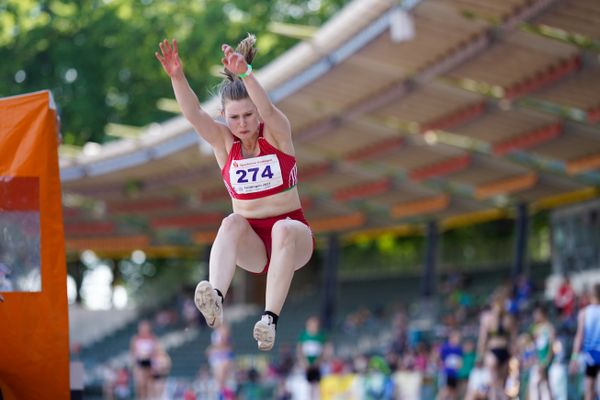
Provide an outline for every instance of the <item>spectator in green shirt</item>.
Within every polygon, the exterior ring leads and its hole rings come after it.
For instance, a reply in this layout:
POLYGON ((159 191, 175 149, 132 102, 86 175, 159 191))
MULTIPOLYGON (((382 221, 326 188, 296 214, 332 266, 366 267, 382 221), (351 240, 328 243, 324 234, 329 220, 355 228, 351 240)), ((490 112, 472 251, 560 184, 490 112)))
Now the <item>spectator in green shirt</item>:
POLYGON ((462 364, 459 370, 458 374, 459 382, 459 386, 458 391, 460 396, 464 395, 469 377, 472 371, 475 366, 477 359, 477 354, 475 348, 475 342, 471 339, 469 339, 464 342, 463 347, 463 355, 462 364))
POLYGON ((321 378, 320 365, 320 361, 326 341, 326 337, 320 330, 320 322, 317 316, 312 316, 307 319, 305 329, 300 336, 298 342, 298 353, 300 361, 306 371, 306 378, 311 386, 311 391, 318 391, 319 383, 321 378))

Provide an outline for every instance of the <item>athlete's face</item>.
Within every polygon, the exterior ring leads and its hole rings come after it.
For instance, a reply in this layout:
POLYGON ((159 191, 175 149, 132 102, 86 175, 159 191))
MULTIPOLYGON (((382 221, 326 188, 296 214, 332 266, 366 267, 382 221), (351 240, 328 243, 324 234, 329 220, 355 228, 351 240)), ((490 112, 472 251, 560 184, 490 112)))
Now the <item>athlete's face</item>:
POLYGON ((236 100, 226 101, 224 107, 224 112, 223 112, 227 125, 232 133, 237 137, 243 140, 244 139, 251 136, 257 132, 260 123, 257 109, 250 99, 245 99, 241 100, 236 100))

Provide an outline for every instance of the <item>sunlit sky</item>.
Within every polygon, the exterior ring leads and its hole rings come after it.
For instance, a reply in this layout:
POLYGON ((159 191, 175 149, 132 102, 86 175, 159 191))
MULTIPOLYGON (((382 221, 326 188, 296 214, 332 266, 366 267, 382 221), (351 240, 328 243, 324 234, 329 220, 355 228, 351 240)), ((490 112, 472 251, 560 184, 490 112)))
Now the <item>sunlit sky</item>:
MULTIPOLYGON (((126 289, 120 285, 115 286, 114 291, 111 286, 113 275, 110 266, 98 259, 96 255, 90 251, 84 251, 81 257, 83 263, 87 265, 89 269, 85 271, 81 289, 81 295, 84 303, 87 308, 96 310, 103 309, 109 309, 113 307, 120 309, 126 307, 128 302, 128 297, 126 289)), ((75 281, 71 276, 67 276, 67 289, 69 304, 74 304, 76 297, 76 286, 75 281)), ((132 253, 132 260, 140 265, 145 261, 146 257, 143 251, 137 250, 132 253)))

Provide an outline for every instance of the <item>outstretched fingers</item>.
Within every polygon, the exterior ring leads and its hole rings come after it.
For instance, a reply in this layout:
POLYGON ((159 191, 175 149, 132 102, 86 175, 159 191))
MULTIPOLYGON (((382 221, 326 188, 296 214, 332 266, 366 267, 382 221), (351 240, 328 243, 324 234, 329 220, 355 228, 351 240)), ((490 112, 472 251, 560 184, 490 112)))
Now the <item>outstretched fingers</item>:
POLYGON ((179 63, 177 51, 177 45, 174 39, 172 48, 171 45, 167 39, 165 39, 159 42, 160 52, 155 52, 155 56, 159 61, 162 65, 166 72, 170 75, 174 72, 175 69, 179 67, 179 63))
POLYGON ((165 47, 170 51, 168 52, 172 52, 172 49, 170 44, 168 40, 166 39, 164 39, 164 41, 165 47))
POLYGON ((221 61, 225 68, 230 69, 230 63, 228 57, 223 57, 221 60, 221 61))
POLYGON ((223 44, 222 46, 222 50, 225 56, 225 57, 229 57, 234 51, 232 47, 226 44, 223 44))
POLYGON ((159 46, 161 50, 163 58, 169 58, 174 54, 172 53, 176 53, 170 45, 168 40, 164 39, 163 41, 159 42, 159 46))

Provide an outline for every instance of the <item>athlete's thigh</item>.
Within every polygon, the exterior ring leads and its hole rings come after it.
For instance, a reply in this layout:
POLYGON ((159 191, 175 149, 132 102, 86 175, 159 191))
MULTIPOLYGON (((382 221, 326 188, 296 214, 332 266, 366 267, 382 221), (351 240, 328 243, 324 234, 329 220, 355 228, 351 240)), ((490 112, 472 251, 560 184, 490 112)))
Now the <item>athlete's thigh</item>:
MULTIPOLYGON (((277 222, 277 224, 283 224, 288 234, 292 235, 295 244, 294 249, 294 253, 292 257, 293 261, 294 270, 297 270, 306 265, 312 256, 313 248, 313 239, 312 232, 307 225, 299 221, 288 218, 277 222)), ((274 244, 279 239, 278 236, 284 231, 276 228, 272 230, 272 239, 274 244)), ((276 251, 276 246, 273 246, 273 251, 276 251)))
POLYGON ((265 266, 267 263, 267 258, 265 246, 263 242, 246 220, 246 226, 242 233, 238 243, 236 264, 240 267, 248 271, 255 273, 259 273, 263 271, 265 266))

